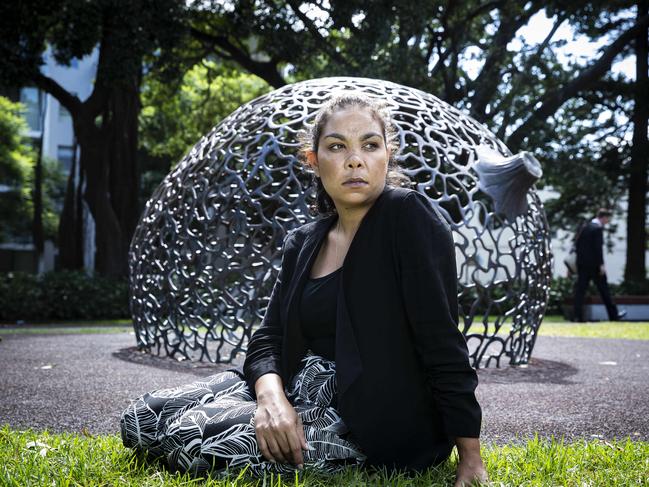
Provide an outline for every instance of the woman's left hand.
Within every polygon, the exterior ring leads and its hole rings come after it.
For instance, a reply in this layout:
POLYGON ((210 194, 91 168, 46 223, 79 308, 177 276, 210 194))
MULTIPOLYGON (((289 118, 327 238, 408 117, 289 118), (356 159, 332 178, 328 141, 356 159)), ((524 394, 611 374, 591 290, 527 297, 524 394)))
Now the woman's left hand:
POLYGON ((488 481, 488 476, 481 457, 479 440, 476 438, 456 438, 456 444, 459 456, 459 461, 457 469, 457 475, 455 487, 466 487, 479 484, 488 481))

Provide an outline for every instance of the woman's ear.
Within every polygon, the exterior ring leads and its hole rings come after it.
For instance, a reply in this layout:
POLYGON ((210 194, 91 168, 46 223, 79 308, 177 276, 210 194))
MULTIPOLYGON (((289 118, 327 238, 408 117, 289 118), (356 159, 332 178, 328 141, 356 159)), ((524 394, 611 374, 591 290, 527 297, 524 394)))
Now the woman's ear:
POLYGON ((320 176, 319 171, 318 162, 316 153, 312 150, 310 150, 306 152, 306 160, 308 164, 318 177, 320 176))

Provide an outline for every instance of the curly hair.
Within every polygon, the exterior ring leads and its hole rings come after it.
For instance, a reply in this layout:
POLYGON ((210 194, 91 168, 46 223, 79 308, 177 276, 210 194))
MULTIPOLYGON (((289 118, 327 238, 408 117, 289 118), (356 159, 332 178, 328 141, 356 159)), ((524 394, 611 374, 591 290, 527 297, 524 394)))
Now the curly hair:
MULTIPOLYGON (((410 186, 411 182, 407 175, 403 173, 396 160, 399 147, 396 128, 394 124, 387 104, 382 101, 372 99, 362 93, 352 91, 333 95, 328 102, 321 107, 317 113, 313 123, 300 135, 301 145, 299 159, 305 167, 310 168, 306 161, 308 152, 317 152, 319 147, 319 139, 326 124, 335 112, 351 107, 368 109, 371 114, 382 127, 384 140, 390 154, 388 162, 388 171, 386 177, 386 186, 410 186)), ((325 189, 320 178, 312 171, 312 185, 315 189, 316 200, 310 207, 311 213, 315 215, 336 213, 334 202, 325 189)))

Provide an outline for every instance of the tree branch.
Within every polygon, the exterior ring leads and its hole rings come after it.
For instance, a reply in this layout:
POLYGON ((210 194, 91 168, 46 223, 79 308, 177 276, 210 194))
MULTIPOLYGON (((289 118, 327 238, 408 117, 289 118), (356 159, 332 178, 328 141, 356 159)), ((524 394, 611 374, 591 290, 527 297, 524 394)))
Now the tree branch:
MULTIPOLYGON (((549 44, 552 38, 560 26, 564 21, 566 17, 559 16, 548 34, 539 45, 535 53, 526 60, 524 67, 519 71, 513 63, 509 71, 511 75, 511 86, 515 86, 531 76, 531 68, 535 65, 540 65, 538 61, 549 44)), ((491 114, 504 111, 503 120, 497 132, 497 136, 502 139, 508 126, 514 114, 512 113, 511 106, 515 92, 514 90, 510 90, 501 100, 493 110, 491 114)), ((527 109, 521 113, 527 113, 527 109)), ((504 72, 503 76, 508 72, 504 72)))
POLYGON ((72 116, 77 116, 80 112, 82 105, 81 101, 75 96, 70 93, 54 80, 51 78, 46 76, 39 72, 33 79, 34 82, 38 88, 48 93, 58 100, 60 104, 64 106, 69 111, 72 116))
POLYGON ((494 9, 494 8, 502 6, 505 2, 502 0, 495 0, 486 3, 477 7, 471 12, 468 15, 465 20, 467 22, 480 15, 483 13, 488 12, 494 9))
POLYGON ((551 30, 539 46, 535 54, 529 59, 536 59, 540 58, 543 52, 546 49, 555 33, 561 25, 566 19, 568 17, 559 15, 551 30))
POLYGON ((506 11, 507 5, 503 6, 501 12, 502 20, 498 30, 494 36, 492 46, 489 51, 479 75, 468 87, 475 90, 471 99, 471 115, 479 121, 485 121, 487 105, 495 92, 500 81, 502 64, 508 55, 507 45, 514 37, 517 31, 529 21, 530 17, 541 9, 541 5, 537 4, 524 11, 518 17, 512 16, 506 11))
POLYGON ((95 85, 92 93, 89 97, 83 104, 86 109, 88 113, 93 119, 101 113, 108 98, 108 90, 102 86, 95 85))
POLYGON ((573 97, 580 91, 587 88, 594 82, 600 79, 609 69, 614 59, 638 33, 649 26, 649 15, 645 15, 637 20, 634 26, 622 33, 602 54, 592 65, 582 70, 580 74, 556 91, 548 93, 541 98, 541 106, 530 115, 510 136, 507 141, 509 148, 514 152, 519 151, 525 138, 540 124, 557 111, 565 101, 573 97))
POLYGON ((293 0, 287 0, 287 2, 296 15, 303 23, 313 38, 323 46, 326 53, 337 63, 348 68, 352 68, 349 62, 328 42, 326 38, 322 36, 315 25, 299 8, 299 4, 293 0))
POLYGON ((277 62, 274 58, 269 62, 256 61, 251 58, 250 55, 234 45, 224 36, 218 36, 206 33, 199 30, 194 27, 190 27, 190 32, 193 37, 201 42, 220 48, 230 56, 230 59, 234 61, 251 73, 256 75, 263 79, 271 85, 277 88, 285 85, 286 82, 277 70, 277 62))

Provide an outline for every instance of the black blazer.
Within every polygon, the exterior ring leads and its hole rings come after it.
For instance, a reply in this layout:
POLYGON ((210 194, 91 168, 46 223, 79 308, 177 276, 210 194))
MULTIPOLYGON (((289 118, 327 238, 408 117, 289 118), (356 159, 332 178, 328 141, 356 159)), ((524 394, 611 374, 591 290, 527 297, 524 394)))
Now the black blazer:
POLYGON ((580 233, 576 243, 577 261, 578 269, 589 271, 598 271, 599 267, 604 264, 603 255, 603 227, 591 221, 586 224, 580 233))
MULTIPOLYGON (((469 364, 466 342, 458 327, 457 280, 453 238, 449 227, 425 195, 414 190, 386 187, 362 220, 344 260, 338 295, 335 356, 338 393, 338 410, 355 440, 367 455, 369 464, 421 469, 442 461, 449 455, 455 437, 479 437, 482 413, 474 395, 478 377, 469 364)), ((262 374, 276 372, 287 385, 306 351, 305 340, 300 330, 299 299, 315 258, 328 231, 337 220, 337 215, 331 215, 292 230, 285 239, 281 269, 260 327, 250 340, 243 371, 252 391, 255 383, 262 374)))

